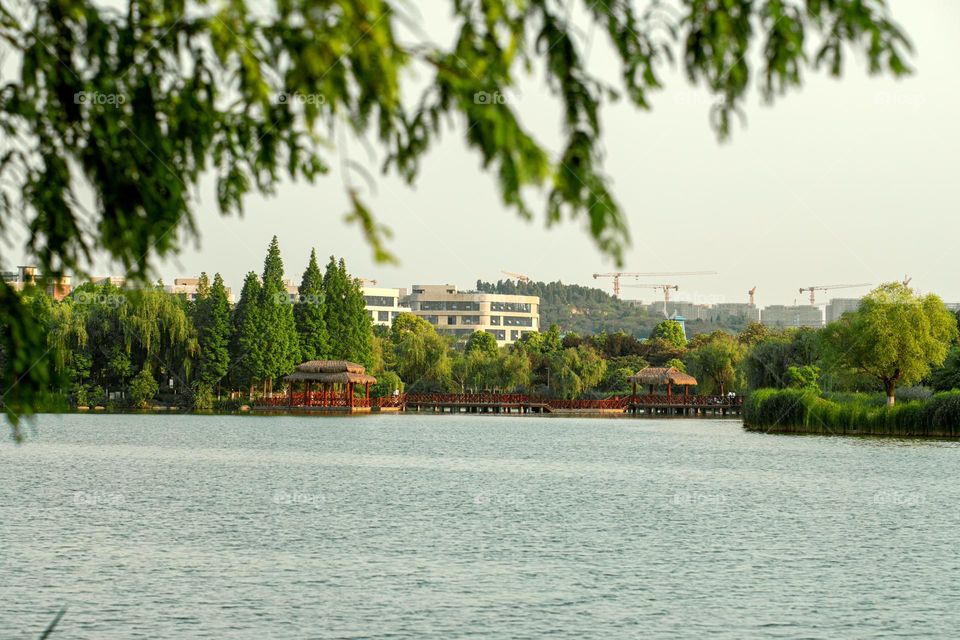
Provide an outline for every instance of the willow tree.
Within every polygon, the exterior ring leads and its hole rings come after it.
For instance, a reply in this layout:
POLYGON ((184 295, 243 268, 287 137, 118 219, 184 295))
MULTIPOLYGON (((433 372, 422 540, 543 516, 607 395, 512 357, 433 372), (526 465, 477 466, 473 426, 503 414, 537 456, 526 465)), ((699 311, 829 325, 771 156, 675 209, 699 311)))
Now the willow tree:
POLYGON ((844 314, 839 320, 827 326, 824 335, 828 355, 839 365, 874 378, 882 384, 886 394, 888 405, 894 405, 897 384, 909 385, 918 383, 928 375, 933 367, 943 364, 951 344, 957 338, 958 330, 955 318, 937 295, 917 296, 908 286, 898 283, 888 283, 880 286, 865 297, 857 311, 844 314))
MULTIPOLYGON (((905 74, 909 42, 891 18, 883 0, 808 0, 796 3, 747 0, 658 2, 530 0, 450 1, 453 39, 423 33, 409 12, 416 4, 397 0, 286 0, 255 5, 245 0, 129 0, 124 9, 94 0, 0 1, 0 43, 9 52, 0 90, 0 128, 6 137, 0 170, 0 227, 17 217, 26 221, 26 248, 47 272, 83 271, 100 250, 121 263, 131 278, 146 280, 157 260, 175 252, 183 240, 196 233, 195 213, 204 176, 213 178, 220 213, 237 213, 250 192, 272 193, 284 179, 317 180, 335 159, 355 168, 341 141, 350 136, 375 141, 383 159, 381 170, 415 183, 423 159, 448 126, 458 129, 485 169, 495 174, 502 201, 528 220, 541 196, 548 225, 568 218, 580 221, 601 251, 621 263, 629 238, 624 218, 602 170, 602 105, 619 97, 648 110, 667 62, 680 60, 690 81, 701 84, 717 99, 710 115, 719 136, 728 136, 732 116, 742 108, 753 80, 766 100, 801 85, 805 68, 821 68, 840 76, 848 54, 863 54, 871 73, 905 74), (560 146, 553 155, 531 134, 509 96, 534 70, 542 72, 560 110, 560 146), (618 81, 603 80, 577 35, 597 27, 617 56, 618 81)), ((48 378, 43 337, 29 323, 20 297, 0 282, 3 378, 7 410, 29 410, 33 391, 48 378)), ((384 242, 386 233, 348 177, 349 221, 357 225, 379 260, 393 260, 384 242)))

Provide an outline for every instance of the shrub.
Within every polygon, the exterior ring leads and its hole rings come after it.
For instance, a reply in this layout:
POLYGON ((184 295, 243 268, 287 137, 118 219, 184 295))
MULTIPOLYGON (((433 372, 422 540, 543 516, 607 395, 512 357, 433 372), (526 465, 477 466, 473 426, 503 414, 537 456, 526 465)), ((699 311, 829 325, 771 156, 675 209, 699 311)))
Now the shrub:
POLYGON ((148 407, 150 402, 156 395, 159 390, 159 386, 148 369, 144 367, 132 380, 130 386, 130 400, 134 407, 139 408, 144 408, 148 407))

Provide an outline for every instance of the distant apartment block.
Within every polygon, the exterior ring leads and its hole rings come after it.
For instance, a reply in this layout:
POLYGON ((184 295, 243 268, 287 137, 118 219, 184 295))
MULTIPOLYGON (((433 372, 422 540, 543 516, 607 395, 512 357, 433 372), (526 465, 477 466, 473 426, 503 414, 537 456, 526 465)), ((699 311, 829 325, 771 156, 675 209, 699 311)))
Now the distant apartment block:
POLYGON ((837 321, 844 313, 857 311, 861 303, 861 298, 835 298, 830 300, 826 307, 826 323, 828 324, 837 321))
MULTIPOLYGON (((22 291, 25 287, 44 283, 44 278, 35 266, 18 266, 16 272, 2 272, 3 281, 17 291, 22 291)), ((72 278, 68 275, 64 275, 45 283, 45 292, 58 301, 68 296, 72 290, 72 278)))
POLYGON ((384 326, 391 326, 394 319, 401 313, 408 313, 412 310, 401 302, 407 295, 406 289, 402 288, 369 287, 364 286, 362 290, 366 305, 366 309, 375 325, 384 326))
POLYGON ((707 305, 694 303, 687 301, 661 301, 650 303, 646 305, 647 312, 652 315, 661 315, 667 318, 671 318, 678 315, 683 317, 688 321, 705 320, 710 312, 710 307, 707 305))
POLYGON ((759 308, 752 304, 748 303, 717 303, 707 311, 707 320, 720 323, 738 320, 748 323, 755 323, 760 322, 761 313, 759 308))
POLYGON ((765 325, 778 328, 803 327, 819 328, 823 326, 823 313, 819 307, 808 305, 791 306, 777 305, 772 305, 764 308, 761 314, 761 322, 765 325))
MULTIPOLYGON (((195 301, 200 278, 175 278, 173 285, 165 286, 165 290, 169 293, 180 296, 191 302, 195 301)), ((231 288, 226 287, 227 300, 230 304, 234 304, 234 296, 231 288)))
POLYGON ((407 300, 412 313, 427 320, 439 331, 460 336, 468 335, 476 331, 485 331, 493 335, 500 345, 511 344, 527 333, 540 331, 539 305, 541 300, 536 296, 509 295, 473 292, 460 292, 454 285, 414 285, 407 300))

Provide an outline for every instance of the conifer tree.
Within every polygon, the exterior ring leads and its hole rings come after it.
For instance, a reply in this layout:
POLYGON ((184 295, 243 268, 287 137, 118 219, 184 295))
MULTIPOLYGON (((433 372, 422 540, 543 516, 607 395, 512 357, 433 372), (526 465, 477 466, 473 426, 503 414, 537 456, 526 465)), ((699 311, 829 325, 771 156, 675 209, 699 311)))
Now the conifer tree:
POLYGON ((372 321, 369 313, 366 308, 366 304, 361 285, 359 280, 351 277, 347 274, 344 260, 340 259, 339 269, 346 284, 345 306, 346 310, 346 321, 348 328, 348 343, 347 350, 349 355, 347 359, 370 367, 373 363, 373 336, 372 321))
POLYGON ((332 359, 347 359, 348 343, 348 330, 346 322, 346 289, 347 285, 344 275, 340 270, 334 257, 330 256, 325 272, 323 280, 325 295, 324 315, 326 328, 328 333, 329 347, 328 351, 332 359))
POLYGON ((304 361, 329 358, 329 339, 325 319, 325 295, 323 277, 316 259, 316 251, 312 250, 307 268, 304 273, 298 290, 300 298, 294 309, 294 315, 300 348, 300 360, 304 361))
POLYGON ((263 379, 264 371, 263 342, 259 333, 261 310, 261 301, 262 287, 258 277, 254 272, 249 272, 246 276, 239 300, 233 312, 232 321, 231 360, 233 364, 231 368, 231 376, 235 385, 239 387, 248 387, 251 400, 253 395, 253 388, 256 382, 263 379))
POLYGON ((229 302, 223 280, 219 272, 215 276, 212 288, 206 274, 202 272, 198 286, 197 296, 193 306, 193 317, 198 336, 199 355, 197 368, 196 383, 203 386, 197 389, 198 395, 209 395, 213 388, 218 386, 228 372, 230 360, 229 348, 231 331, 229 302))
POLYGON ((263 379, 265 391, 272 390, 273 380, 289 373, 294 369, 300 350, 293 310, 283 279, 284 270, 277 237, 273 236, 265 259, 260 294, 260 313, 257 318, 257 323, 263 356, 263 379))

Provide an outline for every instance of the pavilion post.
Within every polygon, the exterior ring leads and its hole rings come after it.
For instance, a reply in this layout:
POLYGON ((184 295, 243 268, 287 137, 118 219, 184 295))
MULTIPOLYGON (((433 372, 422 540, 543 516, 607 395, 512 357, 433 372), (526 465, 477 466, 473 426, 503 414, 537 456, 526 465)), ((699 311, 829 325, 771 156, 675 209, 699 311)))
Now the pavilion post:
POLYGON ((687 385, 684 385, 684 395, 685 397, 689 396, 689 384, 685 384, 687 385))
POLYGON ((370 384, 368 381, 365 386, 366 388, 366 400, 369 401, 370 397, 370 384))
POLYGON ((354 392, 353 383, 349 382, 347 384, 348 402, 348 406, 352 409, 354 405, 354 392))
POLYGON ((288 406, 291 407, 293 406, 294 389, 293 391, 294 384, 294 380, 288 380, 288 406))
POLYGON ((310 406, 311 402, 310 391, 311 393, 311 381, 307 380, 305 383, 305 397, 304 402, 305 406, 310 406))
POLYGON ((632 380, 632 396, 635 398, 637 394, 637 385, 636 380, 632 380))
POLYGON ((670 397, 672 396, 672 381, 668 380, 667 387, 667 396, 670 397))

